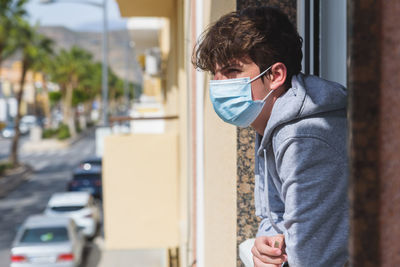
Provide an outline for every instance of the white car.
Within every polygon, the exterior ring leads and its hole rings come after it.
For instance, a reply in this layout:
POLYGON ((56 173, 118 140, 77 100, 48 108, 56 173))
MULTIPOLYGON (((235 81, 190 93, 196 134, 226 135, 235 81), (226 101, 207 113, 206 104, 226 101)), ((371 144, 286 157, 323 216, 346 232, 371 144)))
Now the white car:
POLYGON ((49 217, 42 215, 35 215, 29 217, 20 228, 13 243, 11 250, 11 267, 76 267, 81 264, 83 251, 85 244, 85 239, 82 233, 80 233, 72 218, 65 218, 49 217))
POLYGON ((20 123, 20 128, 21 134, 25 134, 29 133, 30 130, 35 126, 39 125, 39 121, 36 116, 32 115, 26 115, 22 117, 20 123))
POLYGON ((82 231, 85 236, 89 238, 93 238, 96 234, 98 228, 100 224, 101 216, 99 207, 89 192, 65 192, 63 193, 56 193, 52 195, 48 203, 44 213, 49 216, 69 217, 73 219, 77 225, 82 231))

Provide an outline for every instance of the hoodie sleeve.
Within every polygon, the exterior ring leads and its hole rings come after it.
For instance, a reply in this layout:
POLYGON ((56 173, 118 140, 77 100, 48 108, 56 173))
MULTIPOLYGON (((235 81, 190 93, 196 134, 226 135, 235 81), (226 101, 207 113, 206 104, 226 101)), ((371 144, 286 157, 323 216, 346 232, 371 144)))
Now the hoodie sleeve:
POLYGON ((275 150, 277 170, 282 183, 282 194, 285 204, 284 220, 286 251, 288 256, 289 266, 343 266, 347 259, 348 216, 347 189, 347 157, 338 152, 334 147, 318 137, 306 136, 304 137, 288 138, 275 150))

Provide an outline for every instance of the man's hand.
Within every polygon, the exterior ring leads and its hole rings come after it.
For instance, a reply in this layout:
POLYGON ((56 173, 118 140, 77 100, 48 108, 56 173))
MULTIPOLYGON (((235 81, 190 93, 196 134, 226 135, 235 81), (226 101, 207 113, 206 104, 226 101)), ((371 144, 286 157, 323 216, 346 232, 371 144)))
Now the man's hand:
POLYGON ((255 267, 278 267, 287 260, 287 256, 285 252, 285 244, 283 235, 277 235, 273 236, 261 236, 256 238, 254 245, 251 251, 252 251, 254 264, 255 267))

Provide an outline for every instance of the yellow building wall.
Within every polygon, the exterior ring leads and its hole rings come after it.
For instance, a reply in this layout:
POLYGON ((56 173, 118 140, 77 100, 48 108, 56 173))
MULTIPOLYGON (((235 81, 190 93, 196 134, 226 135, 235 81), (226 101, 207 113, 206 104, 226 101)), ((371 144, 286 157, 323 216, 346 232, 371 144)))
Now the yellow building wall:
MULTIPOLYGON (((180 14, 180 10, 177 6, 174 11, 173 16, 168 19, 168 27, 161 32, 160 37, 160 44, 163 52, 165 81, 165 86, 164 90, 165 100, 164 104, 166 115, 179 115, 179 95, 184 88, 179 88, 179 84, 178 76, 181 65, 179 60, 182 52, 180 48, 182 49, 181 42, 181 35, 182 25, 179 21, 181 17, 180 14), (169 34, 165 34, 167 30, 169 30, 169 34)), ((179 121, 167 121, 166 127, 166 131, 177 130, 179 121)))
POLYGON ((121 16, 126 17, 136 16, 165 17, 169 17, 174 12, 175 4, 175 0, 148 0, 144 1, 138 0, 117 0, 121 12, 121 16))
POLYGON ((143 88, 143 93, 148 96, 151 96, 156 97, 157 100, 161 102, 162 98, 161 78, 157 77, 152 77, 148 75, 144 75, 143 88))
POLYGON ((236 223, 237 219, 236 210, 236 151, 236 127, 228 125, 218 118, 208 100, 206 101, 205 112, 206 121, 205 126, 205 181, 204 185, 205 199, 205 266, 215 267, 222 266, 236 266, 236 238, 237 234, 236 223))
MULTIPOLYGON (((208 267, 236 266, 236 258, 237 252, 236 239, 237 235, 236 190, 237 169, 236 162, 237 149, 236 136, 236 127, 223 122, 215 113, 212 106, 209 95, 208 81, 210 77, 206 75, 205 92, 204 115, 204 163, 205 167, 204 172, 204 191, 205 197, 204 201, 205 227, 205 254, 204 265, 208 267)), ((229 12, 236 10, 236 1, 231 0, 205 1, 205 18, 206 24, 214 22, 221 16, 229 12)))
POLYGON ((189 174, 190 168, 189 143, 188 116, 189 103, 187 102, 189 89, 187 85, 188 79, 188 73, 186 72, 185 55, 186 49, 185 34, 187 25, 183 22, 185 21, 185 16, 184 12, 185 8, 183 0, 177 0, 176 29, 177 33, 175 50, 177 50, 177 67, 178 71, 177 82, 178 91, 177 98, 177 104, 179 119, 179 123, 178 128, 180 136, 180 161, 179 159, 180 173, 180 225, 180 266, 187 266, 189 261, 188 251, 191 249, 189 244, 190 236, 189 232, 190 228, 190 215, 189 211, 191 207, 191 203, 189 199, 191 198, 189 189, 192 185, 190 179, 191 175, 189 174))
MULTIPOLYGON (((179 115, 179 121, 172 121, 167 125, 168 130, 178 129, 180 135, 179 144, 179 160, 177 160, 179 179, 176 196, 179 196, 179 215, 175 227, 180 229, 179 236, 176 240, 181 249, 181 265, 191 264, 193 260, 189 255, 192 251, 191 243, 195 237, 190 235, 194 211, 189 200, 192 198, 190 188, 192 188, 192 168, 191 163, 193 154, 190 148, 196 141, 191 138, 193 133, 189 130, 192 116, 188 93, 191 89, 188 85, 189 74, 193 68, 190 63, 191 50, 193 43, 190 43, 192 30, 189 16, 189 1, 177 0, 173 1, 173 9, 167 15, 160 10, 148 8, 149 4, 139 10, 137 6, 138 1, 118 0, 121 9, 127 11, 126 16, 138 15, 161 16, 169 17, 170 21, 169 52, 166 59, 165 78, 165 107, 166 115, 179 115)), ((204 187, 205 215, 204 219, 205 227, 205 267, 236 266, 236 238, 237 234, 236 225, 236 177, 236 127, 223 123, 214 112, 209 99, 207 79, 205 88, 204 117, 204 187)), ((236 9, 236 0, 205 0, 205 18, 204 16, 205 26, 227 13, 236 9)), ((106 243, 111 245, 118 244, 118 239, 122 240, 127 237, 121 235, 113 239, 114 244, 107 240, 107 229, 120 227, 118 220, 113 219, 110 212, 108 212, 105 229, 106 243), (112 225, 110 220, 114 220, 112 225)), ((165 43, 166 36, 160 35, 160 43, 165 43)), ((165 9, 161 1, 157 1, 159 9, 165 9)), ((117 198, 121 198, 119 188, 115 188, 117 198)), ((112 210, 113 206, 109 205, 104 211, 112 210)), ((121 142, 121 149, 128 146, 123 142, 121 142)), ((127 242, 127 246, 131 243, 136 244, 134 240, 127 242)), ((126 197, 125 202, 132 198, 133 194, 130 198, 126 197)), ((107 143, 105 165, 107 160, 107 143)))
POLYGON ((176 247, 179 241, 178 173, 178 134, 133 134, 131 135, 115 135, 106 137, 103 160, 103 193, 105 248, 113 250, 176 247))

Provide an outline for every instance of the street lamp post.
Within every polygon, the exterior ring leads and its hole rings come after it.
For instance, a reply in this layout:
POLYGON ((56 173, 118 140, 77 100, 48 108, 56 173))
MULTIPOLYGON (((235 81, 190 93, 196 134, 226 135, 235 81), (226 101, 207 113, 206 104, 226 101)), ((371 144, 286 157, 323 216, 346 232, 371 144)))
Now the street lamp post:
POLYGON ((129 39, 125 45, 125 70, 124 89, 124 115, 128 115, 129 105, 129 94, 128 96, 129 84, 128 80, 129 74, 129 62, 128 55, 130 47, 130 44, 129 39))
POLYGON ((95 2, 90 1, 68 0, 41 0, 40 2, 43 4, 49 4, 59 2, 65 2, 83 4, 98 7, 103 9, 103 27, 102 50, 103 57, 102 62, 102 122, 103 126, 108 126, 108 118, 107 114, 108 106, 108 40, 107 7, 107 0, 103 0, 102 4, 95 2))
POLYGON ((107 23, 107 0, 103 0, 103 6, 102 4, 103 10, 103 42, 102 46, 103 50, 103 55, 102 76, 102 102, 103 100, 102 107, 102 118, 103 126, 108 126, 108 118, 107 114, 108 106, 108 39, 107 32, 108 34, 107 23))
POLYGON ((129 89, 129 83, 128 79, 130 70, 130 61, 129 56, 132 48, 135 47, 135 42, 129 40, 129 32, 127 32, 127 38, 125 46, 125 70, 124 89, 124 102, 125 100, 124 111, 125 115, 128 115, 128 113, 130 106, 129 89))

